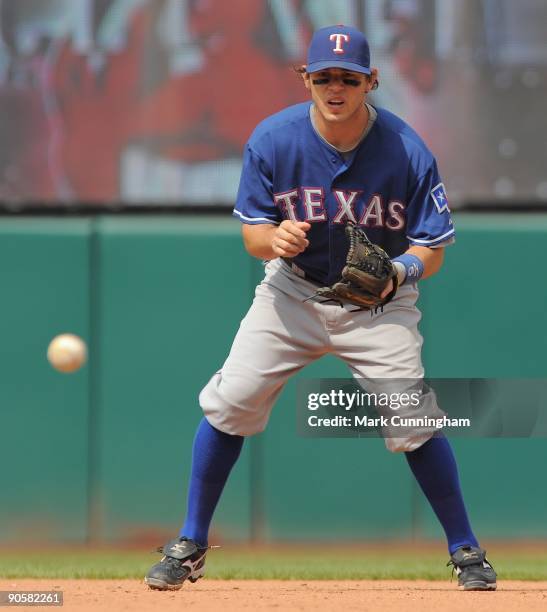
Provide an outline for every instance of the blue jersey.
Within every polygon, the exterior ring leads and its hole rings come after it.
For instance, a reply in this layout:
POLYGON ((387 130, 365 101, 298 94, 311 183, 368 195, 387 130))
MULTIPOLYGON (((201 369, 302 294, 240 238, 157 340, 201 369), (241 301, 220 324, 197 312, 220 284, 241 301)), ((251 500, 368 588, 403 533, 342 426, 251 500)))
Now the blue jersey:
POLYGON ((311 101, 293 106, 267 118, 257 126, 245 148, 242 173, 234 214, 247 224, 280 224, 285 218, 312 224, 307 236, 310 244, 306 250, 292 260, 312 278, 328 286, 338 279, 345 262, 349 245, 343 227, 350 221, 364 227, 371 241, 382 246, 392 258, 406 251, 410 245, 433 247, 451 241, 454 231, 444 187, 438 172, 435 159, 422 140, 409 125, 388 111, 378 108, 376 120, 368 134, 353 152, 343 155, 321 138, 312 125, 310 114, 311 101))

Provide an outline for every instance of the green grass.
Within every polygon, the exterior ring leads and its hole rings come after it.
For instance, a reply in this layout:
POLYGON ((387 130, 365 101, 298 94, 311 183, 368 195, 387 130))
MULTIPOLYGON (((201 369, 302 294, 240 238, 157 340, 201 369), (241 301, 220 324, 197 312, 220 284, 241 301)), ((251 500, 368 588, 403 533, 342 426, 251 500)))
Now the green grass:
MULTIPOLYGON (((308 580, 331 579, 341 580, 364 579, 417 579, 448 580, 452 569, 445 567, 446 557, 440 547, 438 551, 422 551, 418 548, 399 551, 331 548, 327 543, 323 548, 245 550, 229 546, 209 553, 207 568, 207 576, 212 579, 285 579, 308 580)), ((159 555, 146 552, 122 551, 118 552, 86 551, 79 552, 51 551, 45 550, 41 553, 32 553, 0 551, 0 578, 80 578, 101 579, 142 578, 150 566, 159 559, 159 555)), ((492 559, 501 579, 547 580, 547 551, 523 551, 497 549, 492 559)))

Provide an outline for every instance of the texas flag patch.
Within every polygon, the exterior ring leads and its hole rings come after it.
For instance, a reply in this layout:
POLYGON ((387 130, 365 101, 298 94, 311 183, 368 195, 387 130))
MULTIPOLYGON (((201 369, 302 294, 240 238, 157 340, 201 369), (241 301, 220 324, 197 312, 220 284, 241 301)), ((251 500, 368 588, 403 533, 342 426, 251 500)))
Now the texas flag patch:
POLYGON ((431 197, 432 197, 436 207, 439 214, 443 213, 445 211, 449 211, 448 201, 445 188, 443 183, 439 183, 430 193, 431 197))

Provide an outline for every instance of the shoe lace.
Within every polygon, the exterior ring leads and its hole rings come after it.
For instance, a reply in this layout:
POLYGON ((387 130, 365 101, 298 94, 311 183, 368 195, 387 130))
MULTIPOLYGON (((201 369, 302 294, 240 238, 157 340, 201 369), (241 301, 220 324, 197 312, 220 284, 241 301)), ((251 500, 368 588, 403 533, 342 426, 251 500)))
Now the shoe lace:
POLYGON ((183 564, 183 560, 182 560, 167 556, 166 555, 163 561, 167 566, 178 568, 183 564))
MULTIPOLYGON (((221 548, 221 546, 219 545, 209 545, 205 547, 198 546, 198 549, 203 550, 208 550, 221 548)), ((164 545, 158 547, 154 550, 149 552, 154 553, 160 553, 165 554, 164 551, 164 545)), ((179 538, 179 541, 188 541, 191 539, 185 536, 183 536, 179 538)))
MULTIPOLYGON (((452 581, 454 574, 454 573, 459 566, 451 559, 447 562, 446 567, 452 566, 451 578, 451 582, 452 581)), ((482 565, 482 561, 477 561, 477 563, 473 563, 466 566, 467 567, 472 567, 476 565, 482 565)), ((488 563, 486 559, 484 560, 488 563)))

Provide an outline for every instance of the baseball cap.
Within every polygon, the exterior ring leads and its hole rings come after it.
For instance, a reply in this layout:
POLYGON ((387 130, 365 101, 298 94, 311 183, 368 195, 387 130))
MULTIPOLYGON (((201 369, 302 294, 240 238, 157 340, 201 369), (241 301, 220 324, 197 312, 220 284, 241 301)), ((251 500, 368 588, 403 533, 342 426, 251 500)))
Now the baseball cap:
POLYGON ((306 72, 311 73, 331 68, 339 68, 366 74, 370 74, 370 51, 368 41, 362 32, 350 26, 336 25, 319 29, 314 33, 308 49, 307 65, 306 72))

